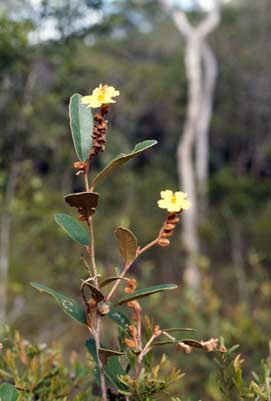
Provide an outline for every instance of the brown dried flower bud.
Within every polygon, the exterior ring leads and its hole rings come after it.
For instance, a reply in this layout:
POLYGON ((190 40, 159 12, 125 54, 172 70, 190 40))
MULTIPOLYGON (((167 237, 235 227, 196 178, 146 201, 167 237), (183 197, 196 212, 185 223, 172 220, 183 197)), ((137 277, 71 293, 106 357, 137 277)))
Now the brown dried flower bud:
POLYGON ((103 316, 109 313, 110 312, 110 308, 108 304, 104 302, 99 302, 97 310, 99 314, 103 316))
POLYGON ((86 166, 87 168, 87 164, 86 162, 78 161, 76 163, 75 161, 73 165, 75 169, 81 170, 85 170, 86 166))
POLYGON ((176 224, 175 226, 175 224, 167 223, 164 225, 164 229, 166 230, 170 230, 170 231, 175 229, 176 224))
POLYGON ((155 335, 157 337, 161 335, 162 334, 162 330, 161 330, 159 325, 154 325, 153 330, 153 335, 155 335))
POLYGON ((160 238, 158 242, 158 245, 162 246, 160 247, 165 247, 169 245, 170 243, 171 242, 167 239, 165 238, 160 238))
POLYGON ((133 278, 131 279, 129 279, 127 284, 128 284, 129 287, 135 290, 137 285, 137 280, 133 278))
POLYGON ((192 351, 192 347, 182 342, 180 342, 176 345, 176 349, 179 351, 181 351, 187 354, 190 354, 192 351))
POLYGON ((173 231, 173 230, 170 231, 164 230, 162 234, 162 238, 164 238, 172 236, 174 232, 173 231))
POLYGON ((136 311, 141 312, 142 310, 142 309, 139 303, 137 302, 139 301, 133 300, 135 301, 131 301, 127 303, 127 306, 130 308, 135 310, 136 311))
POLYGON ((89 301, 88 299, 89 310, 92 312, 96 309, 97 303, 92 297, 89 301))
POLYGON ((85 215, 79 215, 79 220, 82 221, 87 221, 87 216, 85 215))
POLYGON ((129 331, 132 337, 135 337, 133 338, 137 337, 137 329, 134 325, 130 325, 129 327, 129 331))
POLYGON ((217 349, 217 348, 219 341, 217 338, 211 338, 210 340, 206 341, 201 341, 201 345, 209 352, 211 352, 217 349))
POLYGON ((180 220, 178 217, 174 216, 170 216, 172 215, 168 216, 167 223, 176 225, 180 220))
POLYGON ((219 350, 222 354, 223 353, 227 352, 227 350, 226 346, 221 344, 219 348, 219 350))
POLYGON ((124 341, 126 345, 130 348, 136 348, 136 344, 134 340, 126 338, 125 337, 124 341))

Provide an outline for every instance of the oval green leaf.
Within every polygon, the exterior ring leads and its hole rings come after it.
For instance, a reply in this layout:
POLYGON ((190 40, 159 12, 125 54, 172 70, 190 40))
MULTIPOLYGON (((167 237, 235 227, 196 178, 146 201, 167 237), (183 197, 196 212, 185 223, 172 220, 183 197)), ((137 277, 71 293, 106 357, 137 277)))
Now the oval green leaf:
POLYGON ((162 285, 157 285, 153 286, 143 289, 135 291, 135 292, 120 299, 115 305, 121 305, 130 301, 148 296, 157 293, 164 291, 173 290, 179 287, 175 284, 160 284, 162 285))
POLYGON ((78 94, 74 94, 70 99, 69 110, 70 120, 70 124, 72 135, 74 145, 76 153, 78 157, 81 161, 86 161, 89 155, 90 151, 92 147, 92 137, 93 127, 94 127, 92 110, 85 105, 81 103, 82 95, 78 94))
POLYGON ((32 282, 31 285, 32 286, 36 289, 41 292, 43 292, 53 297, 57 302, 60 306, 62 306, 64 312, 73 319, 79 322, 84 325, 87 325, 86 319, 85 312, 80 303, 77 301, 60 293, 59 293, 52 289, 44 285, 40 284, 36 282, 32 282))
POLYGON ((136 237, 135 236, 131 231, 123 227, 118 227, 115 231, 115 233, 119 250, 123 258, 125 263, 127 264, 131 262, 135 259, 137 251, 138 246, 136 237))
POLYGON ((116 308, 111 308, 109 313, 107 315, 111 320, 115 322, 120 329, 125 332, 128 332, 129 325, 131 324, 127 316, 120 311, 116 308))
POLYGON ((127 154, 122 153, 117 156, 95 177, 91 185, 92 188, 94 188, 98 181, 99 181, 110 174, 116 169, 129 160, 139 155, 146 150, 155 145, 158 143, 156 140, 147 140, 137 144, 131 152, 127 154))
POLYGON ((89 244, 89 237, 88 233, 77 220, 70 216, 66 214, 62 213, 59 213, 54 216, 56 222, 68 235, 68 236, 76 242, 83 246, 88 246, 89 244))
POLYGON ((2 383, 0 386, 0 401, 17 401, 17 400, 19 397, 19 393, 13 385, 6 383, 2 383))

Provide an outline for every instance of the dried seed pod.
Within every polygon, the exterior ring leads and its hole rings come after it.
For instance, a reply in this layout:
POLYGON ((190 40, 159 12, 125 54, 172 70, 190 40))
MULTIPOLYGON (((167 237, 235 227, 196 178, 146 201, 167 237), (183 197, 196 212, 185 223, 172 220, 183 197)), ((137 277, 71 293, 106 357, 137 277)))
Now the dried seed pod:
POLYGON ((174 230, 168 231, 169 230, 164 230, 162 233, 162 237, 164 238, 172 236, 174 232, 172 231, 174 230))
POLYGON ((180 220, 176 215, 176 214, 174 215, 169 215, 167 219, 167 221, 169 224, 173 224, 176 225, 180 220))
POLYGON ((167 224, 164 224, 164 230, 174 230, 176 226, 176 224, 169 223, 165 223, 167 224))
POLYGON ((169 245, 170 243, 171 242, 167 239, 165 238, 160 238, 158 242, 158 245, 162 246, 160 247, 165 247, 169 245))

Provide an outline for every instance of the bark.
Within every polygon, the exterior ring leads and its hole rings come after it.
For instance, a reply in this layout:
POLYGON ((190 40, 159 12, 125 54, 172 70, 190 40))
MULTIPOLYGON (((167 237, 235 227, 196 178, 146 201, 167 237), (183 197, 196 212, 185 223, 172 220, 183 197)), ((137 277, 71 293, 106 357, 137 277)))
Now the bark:
POLYGON ((197 120, 200 110, 201 88, 200 48, 200 44, 196 35, 190 35, 187 45, 185 55, 185 61, 188 83, 188 105, 186 121, 182 135, 180 139, 177 154, 178 173, 182 190, 187 193, 192 205, 190 209, 182 215, 183 227, 183 240, 185 249, 187 253, 186 268, 184 278, 188 285, 195 290, 199 287, 200 275, 196 260, 199 253, 198 222, 198 208, 195 183, 195 176, 193 164, 193 147, 197 130, 197 120))
POLYGON ((184 12, 173 8, 168 0, 160 0, 163 9, 169 13, 181 35, 185 38, 185 65, 188 83, 188 103, 186 120, 183 132, 180 138, 177 153, 177 165, 180 184, 183 191, 187 193, 192 205, 188 212, 183 214, 183 241, 187 256, 184 278, 187 285, 195 291, 199 290, 200 278, 200 273, 197 261, 200 251, 200 242, 198 229, 200 214, 199 205, 206 205, 208 174, 209 144, 208 137, 209 127, 212 111, 213 96, 217 72, 216 62, 212 52, 207 43, 206 36, 215 29, 220 20, 219 8, 215 7, 198 26, 193 27, 184 12), (196 152, 195 161, 193 157, 194 149, 196 152))
POLYGON ((199 213, 202 220, 206 216, 208 200, 208 187, 209 165, 209 131, 212 112, 214 93, 217 75, 217 63, 213 52, 205 40, 201 42, 201 53, 203 65, 203 72, 201 106, 197 126, 196 155, 195 163, 196 165, 196 172, 198 188, 199 205, 200 207, 199 213))

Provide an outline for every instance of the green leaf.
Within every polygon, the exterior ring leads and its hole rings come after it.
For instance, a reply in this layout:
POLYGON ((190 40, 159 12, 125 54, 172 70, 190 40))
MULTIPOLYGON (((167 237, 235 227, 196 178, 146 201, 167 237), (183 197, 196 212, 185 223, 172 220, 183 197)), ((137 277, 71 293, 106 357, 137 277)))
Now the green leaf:
POLYGON ((190 346, 195 348, 199 348, 201 349, 203 348, 202 344, 198 341, 193 339, 183 339, 185 340, 180 340, 184 343, 190 346))
POLYGON ((119 250, 126 264, 127 264, 131 262, 135 259, 137 251, 138 246, 136 237, 135 236, 131 231, 123 227, 118 227, 115 231, 115 233, 119 250))
POLYGON ((127 386, 119 380, 119 376, 121 376, 125 374, 124 370, 122 368, 118 359, 118 357, 114 356, 109 359, 105 368, 105 372, 106 376, 118 389, 123 391, 127 390, 127 386))
POLYGON ((158 346, 174 344, 181 342, 186 344, 190 346, 195 348, 199 348, 202 349, 203 347, 199 341, 192 339, 175 339, 175 340, 157 341, 153 343, 153 346, 158 346))
POLYGON ((86 161, 89 155, 92 145, 92 134, 94 125, 93 120, 92 110, 85 105, 81 103, 82 96, 79 94, 74 94, 70 99, 69 109, 70 119, 70 124, 72 135, 74 145, 76 153, 78 157, 81 161, 86 161))
POLYGON ((168 329, 163 329, 163 331, 168 332, 177 332, 182 331, 180 332, 189 331, 196 331, 196 329, 190 328, 166 328, 168 329))
POLYGON ((100 385, 100 377, 99 373, 98 360, 95 341, 93 338, 91 338, 87 340, 85 344, 87 349, 91 356, 95 364, 94 371, 94 378, 97 384, 100 385))
POLYGON ((178 343, 182 341, 181 339, 177 339, 173 340, 169 340, 161 341, 157 341, 152 343, 153 346, 162 346, 167 345, 174 344, 178 343))
POLYGON ((159 143, 155 140, 147 140, 137 144, 131 152, 131 153, 126 154, 122 153, 117 156, 95 177, 91 185, 92 189, 96 185, 98 181, 99 181, 113 172, 114 170, 122 165, 132 158, 133 158, 139 155, 147 149, 159 143))
POLYGON ((116 308, 111 308, 109 313, 107 315, 111 320, 115 322, 122 331, 127 332, 128 332, 128 328, 131 323, 130 322, 126 315, 124 314, 116 308))
POLYGON ((56 222, 68 235, 68 236, 76 242, 83 246, 88 246, 89 244, 89 237, 88 233, 77 220, 70 216, 66 214, 62 213, 59 213, 54 216, 56 222))
POLYGON ((41 292, 43 292, 53 297, 62 308, 65 313, 75 320, 76 320, 82 324, 87 325, 85 314, 84 310, 79 302, 71 298, 59 293, 52 289, 36 282, 32 282, 31 285, 36 289, 41 292))
POLYGON ((19 393, 13 385, 6 383, 2 383, 0 386, 0 401, 17 401, 18 397, 19 397, 19 393))
POLYGON ((162 285, 157 285, 140 290, 135 291, 135 292, 120 299, 115 305, 121 305, 130 301, 144 297, 157 293, 164 291, 177 289, 178 286, 174 284, 160 284, 162 285))
POLYGON ((115 276, 114 277, 110 277, 102 281, 99 285, 100 289, 101 288, 110 284, 113 282, 117 281, 118 280, 128 281, 128 279, 123 277, 115 276))
MULTIPOLYGON (((105 373, 106 377, 112 382, 110 383, 114 384, 118 389, 125 390, 128 388, 118 379, 118 376, 123 375, 124 375, 124 372, 118 360, 118 357, 114 356, 112 356, 107 362, 105 366, 105 373)), ((86 347, 88 351, 91 355, 96 365, 95 368, 94 373, 96 381, 99 385, 100 381, 97 354, 95 342, 93 338, 91 338, 86 341, 86 347)))
POLYGON ((101 349, 100 347, 99 352, 100 359, 104 365, 106 365, 109 358, 113 357, 114 356, 121 356, 125 354, 126 353, 118 351, 102 348, 101 349))

